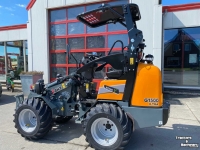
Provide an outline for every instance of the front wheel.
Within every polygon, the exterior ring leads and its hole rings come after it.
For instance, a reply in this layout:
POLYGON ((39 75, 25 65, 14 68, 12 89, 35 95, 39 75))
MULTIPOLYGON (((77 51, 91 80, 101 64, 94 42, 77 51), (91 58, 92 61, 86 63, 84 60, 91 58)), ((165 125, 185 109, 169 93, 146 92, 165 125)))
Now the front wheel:
POLYGON ((121 109, 120 107, 113 105, 115 104, 109 104, 106 103, 102 104, 95 105, 97 106, 91 109, 89 113, 87 113, 87 116, 83 122, 84 133, 86 137, 86 141, 89 142, 90 146, 96 149, 101 150, 107 150, 124 149, 124 148, 128 143, 131 137, 132 131, 132 126, 133 128, 132 122, 128 117, 121 109))
POLYGON ((52 127, 52 119, 51 110, 47 105, 45 102, 38 98, 32 98, 34 99, 29 99, 24 101, 23 104, 18 107, 14 115, 14 117, 15 127, 20 134, 27 139, 34 140, 44 137, 51 129, 52 127))

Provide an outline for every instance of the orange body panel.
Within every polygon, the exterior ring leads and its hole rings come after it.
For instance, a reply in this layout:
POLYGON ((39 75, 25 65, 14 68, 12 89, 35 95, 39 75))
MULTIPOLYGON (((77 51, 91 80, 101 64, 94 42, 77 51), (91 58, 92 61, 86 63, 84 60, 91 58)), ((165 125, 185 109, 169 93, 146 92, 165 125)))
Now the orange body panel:
POLYGON ((104 80, 100 82, 99 90, 98 93, 97 100, 101 100, 99 99, 104 100, 102 99, 109 100, 122 100, 124 91, 123 89, 125 88, 126 80, 104 80), (118 94, 110 91, 103 87, 106 86, 104 85, 111 87, 117 87, 115 88, 120 89, 118 94))
POLYGON ((104 100, 102 99, 108 100, 112 100, 121 101, 123 97, 123 93, 118 94, 110 93, 106 93, 104 94, 98 94, 98 95, 97 99, 100 100, 98 99, 104 100))
POLYGON ((163 103, 162 84, 162 79, 161 72, 159 68, 151 64, 146 64, 140 63, 139 65, 138 63, 138 68, 136 78, 134 89, 131 101, 131 105, 133 106, 137 106, 150 107, 148 106, 155 107, 161 107, 163 103))

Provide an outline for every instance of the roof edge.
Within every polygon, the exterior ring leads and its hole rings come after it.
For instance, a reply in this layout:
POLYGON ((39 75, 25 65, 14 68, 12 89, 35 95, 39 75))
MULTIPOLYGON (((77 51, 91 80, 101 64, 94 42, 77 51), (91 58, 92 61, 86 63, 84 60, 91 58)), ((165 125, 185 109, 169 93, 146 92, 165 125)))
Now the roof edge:
POLYGON ((27 7, 26 6, 26 10, 30 10, 33 6, 36 1, 37 0, 30 0, 30 1, 27 7))
POLYGON ((183 11, 185 10, 200 9, 200 3, 189 3, 187 4, 175 5, 167 6, 163 6, 163 11, 164 13, 166 9, 167 11, 168 12, 183 11))
POLYGON ((0 27, 0 31, 12 30, 21 29, 26 29, 27 28, 27 24, 20 24, 18 25, 6 26, 0 27))

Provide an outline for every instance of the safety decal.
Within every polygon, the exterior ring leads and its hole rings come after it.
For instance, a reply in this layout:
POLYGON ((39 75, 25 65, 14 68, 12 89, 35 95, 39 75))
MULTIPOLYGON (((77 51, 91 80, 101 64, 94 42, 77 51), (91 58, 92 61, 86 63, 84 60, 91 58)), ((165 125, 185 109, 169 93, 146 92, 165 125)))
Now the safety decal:
POLYGON ((130 65, 134 65, 134 58, 130 58, 130 65))
POLYGON ((62 86, 55 88, 54 91, 55 93, 61 90, 62 90, 62 86))
POLYGON ((119 90, 116 88, 105 85, 104 84, 104 88, 114 93, 119 94, 119 90))
POLYGON ((65 83, 62 83, 62 88, 65 89, 66 87, 65 83))
POLYGON ((64 107, 63 108, 62 106, 61 111, 64 111, 64 107))
POLYGON ((99 88, 98 94, 111 93, 120 94, 118 93, 123 93, 125 88, 125 84, 120 84, 118 85, 113 85, 111 86, 103 85, 103 87, 99 88))

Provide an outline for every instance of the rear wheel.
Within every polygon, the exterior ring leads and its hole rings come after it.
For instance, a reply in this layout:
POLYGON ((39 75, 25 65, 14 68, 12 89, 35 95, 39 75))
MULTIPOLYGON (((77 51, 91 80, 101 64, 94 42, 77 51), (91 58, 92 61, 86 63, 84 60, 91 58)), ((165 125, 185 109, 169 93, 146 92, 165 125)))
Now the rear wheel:
POLYGON ((132 122, 124 112, 122 111, 120 107, 113 105, 115 104, 109 104, 106 103, 102 104, 98 104, 88 112, 86 117, 84 121, 83 122, 84 133, 86 137, 86 141, 89 142, 90 146, 96 149, 101 150, 107 150, 124 149, 124 148, 128 143, 131 137, 132 131, 132 126, 133 128, 132 122))
POLYGON ((31 140, 35 140, 43 137, 51 130, 52 126, 52 119, 51 110, 47 105, 45 102, 38 98, 33 98, 35 99, 29 99, 24 101, 23 104, 18 107, 14 115, 15 128, 17 129, 18 133, 19 133, 24 137, 31 140))

